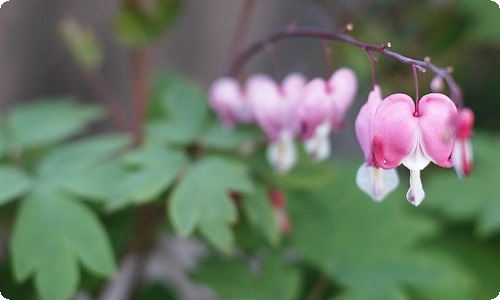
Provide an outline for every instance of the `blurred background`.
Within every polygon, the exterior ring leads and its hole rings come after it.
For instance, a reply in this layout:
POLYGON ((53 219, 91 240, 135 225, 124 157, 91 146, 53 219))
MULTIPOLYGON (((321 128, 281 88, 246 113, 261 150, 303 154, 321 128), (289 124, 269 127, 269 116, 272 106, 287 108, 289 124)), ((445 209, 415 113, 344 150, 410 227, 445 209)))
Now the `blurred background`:
MULTIPOLYGON (((243 39, 246 44, 291 24, 337 30, 351 22, 354 26, 353 36, 368 43, 381 44, 391 42, 394 51, 420 60, 429 55, 438 66, 453 66, 455 79, 463 87, 466 105, 475 109, 478 127, 497 129, 500 125, 500 103, 497 99, 500 87, 500 10, 493 1, 457 0, 395 1, 381 0, 371 1, 285 0, 255 1, 248 32, 243 39)), ((95 101, 95 95, 61 39, 57 26, 63 18, 71 16, 83 25, 96 31, 104 50, 103 74, 114 88, 122 101, 128 102, 130 91, 130 67, 129 52, 114 36, 114 18, 120 1, 90 1, 52 0, 49 6, 38 1, 14 0, 5 3, 0 11, 0 99, 2 107, 47 95, 76 94, 83 101, 95 101)), ((168 70, 180 73, 207 85, 227 70, 232 38, 244 2, 240 0, 213 0, 209 1, 185 0, 180 18, 166 37, 153 48, 153 73, 168 70)), ((302 72, 309 76, 326 76, 327 70, 320 42, 302 39, 282 41, 277 46, 277 53, 282 75, 294 71, 302 72)), ((370 89, 370 71, 367 57, 362 51, 349 45, 333 43, 333 67, 350 66, 359 76, 361 89, 355 106, 351 111, 349 125, 370 89)), ((385 95, 396 92, 414 93, 410 67, 381 56, 377 65, 377 79, 385 95)), ((259 53, 246 67, 247 74, 258 72, 273 74, 271 59, 267 53, 259 53)), ((432 75, 420 75, 421 93, 427 92, 432 75)), ((338 145, 350 144, 342 134, 338 145)), ((345 136, 353 137, 348 127, 345 136)))

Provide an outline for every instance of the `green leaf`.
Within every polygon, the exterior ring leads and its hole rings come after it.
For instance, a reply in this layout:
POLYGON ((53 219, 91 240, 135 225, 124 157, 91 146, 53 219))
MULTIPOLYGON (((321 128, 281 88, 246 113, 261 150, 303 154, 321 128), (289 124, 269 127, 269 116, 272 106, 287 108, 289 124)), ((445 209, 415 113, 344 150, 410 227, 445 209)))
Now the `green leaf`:
POLYGON ((0 206, 9 202, 15 199, 30 190, 32 186, 32 182, 29 176, 22 170, 16 167, 12 166, 4 165, 0 165, 0 206))
POLYGON ((227 159, 215 157, 207 157, 195 164, 187 171, 183 179, 174 190, 170 201, 169 214, 176 232, 184 236, 190 235, 195 228, 199 228, 201 232, 213 245, 226 252, 230 250, 233 242, 233 238, 229 226, 236 221, 237 216, 235 207, 229 194, 232 190, 248 194, 253 192, 252 182, 248 176, 246 167, 239 162, 227 159))
POLYGON ((187 165, 187 158, 182 152, 174 150, 159 148, 142 149, 131 153, 124 159, 130 164, 138 165, 139 168, 127 174, 113 192, 108 204, 108 209, 117 209, 132 203, 139 204, 154 200, 156 198, 172 184, 178 174, 187 165))
POLYGON ((86 71, 96 70, 101 66, 103 59, 102 48, 95 36, 95 32, 89 29, 82 27, 75 19, 67 18, 60 23, 60 32, 63 39, 77 63, 86 71))
POLYGON ((475 220, 479 233, 486 235, 492 235, 500 231, 500 196, 496 183, 492 178, 500 178, 500 162, 497 156, 500 150, 500 139, 496 136, 477 133, 472 140, 474 152, 474 170, 470 176, 461 180, 454 174, 453 170, 437 170, 425 178, 426 200, 426 206, 431 207, 455 221, 475 220))
POLYGON ((60 141, 80 132, 91 122, 103 117, 103 112, 100 108, 76 103, 70 98, 43 98, 32 103, 17 107, 11 111, 9 121, 11 131, 14 138, 21 148, 29 148, 47 145, 60 141))
POLYGON ((81 140, 55 148, 44 157, 37 168, 37 172, 41 178, 50 178, 54 180, 60 180, 78 173, 104 161, 108 160, 110 156, 115 154, 119 151, 130 145, 131 139, 125 135, 102 135, 81 140))
MULTIPOLYGON (((425 254, 417 248, 419 243, 437 234, 436 223, 429 219, 406 201, 405 196, 406 185, 394 191, 383 203, 376 203, 360 192, 355 185, 356 164, 336 164, 337 176, 326 186, 313 190, 291 193, 288 202, 293 229, 291 233, 291 242, 306 260, 319 268, 349 290, 344 299, 354 299, 358 295, 385 295, 383 299, 400 299, 406 285, 416 289, 428 286, 435 282, 443 282, 448 274, 457 269, 455 262, 448 264, 442 263, 441 257, 425 254)), ((470 285, 463 284, 452 288, 461 292, 465 300, 470 293, 470 285)), ((467 282, 467 274, 458 272, 457 277, 463 282, 467 282)))
POLYGON ((457 9, 471 19, 467 32, 467 36, 471 41, 492 43, 500 41, 500 18, 498 18, 499 10, 498 3, 491 1, 481 1, 461 0, 457 2, 457 9))
POLYGON ((252 268, 250 262, 246 263, 235 259, 231 260, 217 258, 213 258, 201 264, 196 276, 199 280, 213 288, 222 299, 255 300, 273 300, 278 299, 282 300, 293 299, 297 299, 300 291, 300 275, 297 270, 291 268, 285 265, 277 255, 266 259, 259 264, 257 268, 252 268))
POLYGON ((261 187, 256 192, 254 195, 245 196, 242 202, 242 206, 252 226, 258 228, 263 234, 263 235, 271 245, 276 246, 279 242, 280 238, 280 234, 278 226, 278 222, 275 216, 272 205, 266 190, 261 187))
POLYGON ((203 144, 208 148, 219 150, 233 150, 244 151, 245 147, 252 148, 254 143, 259 140, 264 140, 264 137, 261 131, 254 128, 239 127, 232 129, 224 128, 220 122, 216 120, 203 137, 203 144))
POLYGON ((43 299, 62 300, 69 298, 76 290, 79 281, 78 262, 82 263, 87 269, 97 275, 109 277, 115 272, 116 268, 111 247, 103 227, 93 212, 68 195, 48 186, 40 186, 21 203, 14 227, 11 246, 13 267, 14 273, 18 281, 23 281, 34 274, 36 287, 43 299))
POLYGON ((185 145, 193 142, 198 139, 204 127, 207 115, 207 107, 205 95, 200 87, 196 84, 180 77, 172 75, 160 77, 156 86, 152 99, 153 105, 156 105, 161 113, 161 119, 157 119, 150 123, 147 128, 149 136, 156 140, 171 143, 185 145))
POLYGON ((180 11, 182 0, 155 0, 153 7, 147 8, 141 7, 133 1, 123 1, 118 13, 116 21, 116 31, 119 39, 130 47, 143 47, 153 43, 160 39, 175 20, 180 11))

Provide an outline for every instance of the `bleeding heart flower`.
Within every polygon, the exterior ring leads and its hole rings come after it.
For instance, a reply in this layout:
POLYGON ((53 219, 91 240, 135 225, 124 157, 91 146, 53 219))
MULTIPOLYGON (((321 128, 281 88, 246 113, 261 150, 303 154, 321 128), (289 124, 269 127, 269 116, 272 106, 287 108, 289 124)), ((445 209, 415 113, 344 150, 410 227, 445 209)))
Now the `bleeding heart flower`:
POLYGON ((343 119, 354 98, 357 87, 357 82, 356 77, 353 71, 347 68, 342 68, 333 73, 328 81, 318 78, 311 80, 305 87, 298 105, 297 116, 299 118, 301 126, 301 137, 304 142, 305 149, 309 156, 318 161, 325 159, 330 155, 331 149, 329 136, 332 129, 337 130, 343 126, 343 119))
POLYGON ((278 171, 283 173, 289 170, 295 163, 297 159, 297 154, 294 141, 300 130, 300 124, 296 116, 297 104, 301 95, 306 82, 305 78, 299 74, 290 74, 285 78, 279 87, 271 77, 264 75, 255 75, 248 79, 246 89, 247 93, 254 117, 257 123, 266 134, 270 143, 268 147, 267 154, 268 159, 272 166, 278 171))
POLYGON ((454 141, 449 138, 449 120, 456 118, 457 110, 456 106, 447 96, 437 93, 432 93, 424 96, 416 103, 406 94, 393 94, 381 102, 375 114, 375 134, 373 142, 374 165, 386 169, 392 169, 401 164, 405 165, 410 171, 410 187, 407 193, 407 198, 409 202, 416 206, 420 204, 425 196, 420 177, 420 171, 426 167, 431 161, 436 164, 443 167, 449 167, 454 166, 451 157, 454 141))
POLYGON ((472 130, 474 125, 474 115, 471 109, 467 108, 463 108, 458 113, 453 125, 455 132, 455 141, 452 153, 452 157, 455 169, 459 177, 463 177, 468 175, 472 172, 473 158, 473 153, 472 146, 470 142, 470 138, 472 134, 472 130))
POLYGON ((213 110, 216 111, 226 127, 231 128, 240 123, 251 123, 253 120, 253 116, 249 104, 239 83, 234 78, 228 77, 223 77, 216 80, 210 87, 208 96, 210 105, 213 110))
POLYGON ((332 99, 332 104, 331 125, 333 130, 338 130, 342 128, 344 124, 344 117, 354 100, 357 89, 357 78, 354 72, 348 68, 341 68, 334 72, 327 82, 327 92, 332 99))
POLYGON ((399 185, 399 178, 395 169, 385 170, 374 166, 372 143, 375 133, 375 114, 378 107, 382 101, 382 97, 380 87, 375 85, 369 95, 367 102, 361 108, 355 122, 356 135, 364 154, 365 162, 358 169, 356 177, 356 182, 359 188, 366 193, 376 201, 381 201, 392 191, 399 185))
POLYGON ((297 107, 297 117, 301 125, 301 137, 304 143, 305 148, 310 157, 317 161, 322 160, 328 157, 330 153, 330 143, 329 136, 331 129, 332 99, 327 93, 327 88, 326 83, 322 78, 317 78, 312 80, 305 86, 297 107))

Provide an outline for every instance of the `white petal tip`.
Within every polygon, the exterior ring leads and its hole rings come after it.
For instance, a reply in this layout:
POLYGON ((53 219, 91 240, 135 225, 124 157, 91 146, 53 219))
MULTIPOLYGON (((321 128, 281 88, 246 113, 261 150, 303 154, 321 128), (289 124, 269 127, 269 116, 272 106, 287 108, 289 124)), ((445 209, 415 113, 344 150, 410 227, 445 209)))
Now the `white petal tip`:
POLYGON ((399 178, 396 169, 386 170, 382 169, 368 166, 365 163, 359 167, 356 176, 356 182, 359 188, 368 195, 376 202, 380 202, 391 192, 398 186, 399 182, 399 178))

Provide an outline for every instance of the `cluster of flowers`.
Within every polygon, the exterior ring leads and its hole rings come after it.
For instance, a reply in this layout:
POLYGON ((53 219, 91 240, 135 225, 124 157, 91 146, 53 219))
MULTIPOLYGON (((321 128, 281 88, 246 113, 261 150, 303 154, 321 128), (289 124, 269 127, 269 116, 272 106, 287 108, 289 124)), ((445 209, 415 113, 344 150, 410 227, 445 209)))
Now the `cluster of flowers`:
POLYGON ((213 83, 209 92, 209 99, 210 105, 217 113, 227 127, 231 128, 238 124, 256 123, 265 133, 269 142, 267 153, 268 162, 280 173, 288 172, 294 165, 297 159, 297 153, 294 140, 298 137, 303 141, 305 149, 311 158, 318 161, 327 158, 330 153, 330 143, 329 136, 330 132, 338 130, 342 127, 344 116, 354 99, 357 88, 357 80, 353 71, 346 68, 340 68, 327 80, 317 78, 307 81, 305 77, 300 74, 294 73, 285 77, 281 84, 276 83, 270 76, 259 74, 253 75, 242 86, 236 79, 229 77, 220 78, 213 83))
MULTIPOLYGON (((451 99, 440 93, 431 93, 414 102, 407 94, 393 94, 383 100, 379 86, 375 85, 356 118, 355 127, 358 140, 364 153, 365 163, 358 169, 356 180, 359 187, 376 201, 380 201, 400 183, 395 168, 402 164, 410 170, 410 187, 407 193, 407 200, 417 207, 425 197, 419 173, 431 162, 442 167, 454 167, 460 177, 470 173, 472 165, 472 151, 469 139, 471 135, 474 119, 472 111, 466 108, 459 110, 451 99)), ((301 74, 289 74, 280 85, 267 75, 253 75, 243 84, 230 77, 223 77, 213 83, 209 92, 209 101, 212 108, 229 128, 241 123, 245 124, 256 123, 265 133, 268 139, 267 158, 271 165, 279 172, 284 173, 291 169, 297 160, 297 152, 295 146, 295 138, 301 138, 306 151, 312 159, 319 161, 328 157, 330 153, 330 132, 342 129, 344 116, 354 99, 357 88, 357 80, 353 71, 347 68, 340 68, 327 80, 318 77, 308 81, 301 74)))

